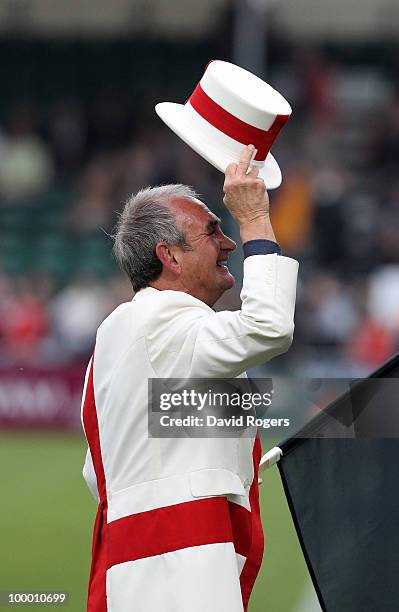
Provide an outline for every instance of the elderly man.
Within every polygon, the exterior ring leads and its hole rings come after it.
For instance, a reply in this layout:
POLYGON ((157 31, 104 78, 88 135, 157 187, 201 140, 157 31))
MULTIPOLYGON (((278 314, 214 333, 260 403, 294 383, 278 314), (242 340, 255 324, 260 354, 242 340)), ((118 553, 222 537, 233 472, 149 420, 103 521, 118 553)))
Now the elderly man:
POLYGON ((114 254, 130 279, 136 293, 131 303, 120 305, 98 329, 95 350, 86 375, 82 413, 89 448, 83 473, 99 504, 95 526, 88 603, 89 612, 241 612, 247 609, 249 597, 263 557, 263 537, 259 513, 257 472, 261 453, 259 438, 160 439, 148 437, 148 378, 215 378, 245 376, 245 369, 262 363, 288 350, 292 340, 297 268, 297 261, 281 256, 270 221, 268 197, 265 184, 250 167, 254 147, 246 146, 238 164, 230 164, 225 172, 224 203, 238 224, 245 257, 241 311, 216 313, 211 306, 235 281, 228 268, 228 256, 237 245, 223 233, 219 220, 190 188, 178 184, 143 190, 129 200, 121 216, 115 237, 114 254))

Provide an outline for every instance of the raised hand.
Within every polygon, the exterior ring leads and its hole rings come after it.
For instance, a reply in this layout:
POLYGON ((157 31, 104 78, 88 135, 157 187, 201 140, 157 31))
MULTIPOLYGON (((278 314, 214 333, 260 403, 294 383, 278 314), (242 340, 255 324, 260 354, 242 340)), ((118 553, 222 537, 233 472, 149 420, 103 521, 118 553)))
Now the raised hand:
POLYGON ((243 242, 253 239, 265 239, 276 241, 270 221, 269 212, 269 199, 265 184, 262 178, 258 177, 258 168, 250 165, 255 151, 253 145, 249 145, 243 150, 238 164, 232 163, 228 165, 225 172, 224 195, 223 202, 240 227, 241 238, 243 242))

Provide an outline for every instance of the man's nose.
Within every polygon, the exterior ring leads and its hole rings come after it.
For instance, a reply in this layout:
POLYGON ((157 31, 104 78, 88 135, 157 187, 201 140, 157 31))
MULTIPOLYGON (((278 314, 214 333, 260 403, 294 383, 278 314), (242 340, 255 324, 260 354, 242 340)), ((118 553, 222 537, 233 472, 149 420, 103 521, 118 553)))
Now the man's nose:
POLYGON ((234 240, 224 234, 221 243, 221 247, 223 250, 232 251, 236 249, 237 245, 234 240))

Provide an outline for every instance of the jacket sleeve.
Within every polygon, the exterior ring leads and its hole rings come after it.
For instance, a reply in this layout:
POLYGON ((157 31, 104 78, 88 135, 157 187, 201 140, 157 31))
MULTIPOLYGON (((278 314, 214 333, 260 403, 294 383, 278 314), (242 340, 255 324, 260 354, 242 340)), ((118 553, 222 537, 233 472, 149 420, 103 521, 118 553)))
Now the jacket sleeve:
POLYGON ((295 260, 275 254, 250 256, 244 260, 244 277, 241 295, 242 305, 240 310, 235 312, 225 311, 216 313, 191 297, 180 293, 178 300, 165 299, 155 318, 146 338, 148 355, 156 376, 166 378, 196 377, 200 378, 235 377, 243 373, 247 368, 259 365, 288 350, 292 342, 294 327, 294 314, 298 265, 295 260))

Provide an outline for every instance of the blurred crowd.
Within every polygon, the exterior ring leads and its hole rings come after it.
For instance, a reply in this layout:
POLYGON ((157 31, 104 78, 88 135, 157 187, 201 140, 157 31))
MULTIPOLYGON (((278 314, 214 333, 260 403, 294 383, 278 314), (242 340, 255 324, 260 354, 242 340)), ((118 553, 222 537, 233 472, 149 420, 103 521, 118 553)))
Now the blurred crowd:
MULTIPOLYGON (((90 106, 75 98, 62 98, 44 113, 37 106, 22 100, 13 105, 0 127, 0 365, 18 364, 47 365, 85 359, 91 353, 96 327, 113 308, 132 297, 131 289, 112 261, 110 234, 126 197, 144 186, 178 181, 194 186, 211 208, 224 219, 226 231, 236 236, 236 229, 222 208, 222 176, 166 129, 153 112, 153 103, 166 97, 154 91, 144 100, 137 100, 122 91, 103 90, 90 106)), ((293 66, 276 67, 269 80, 290 99, 295 112, 273 150, 283 170, 283 187, 270 193, 273 225, 284 252, 301 262, 294 345, 286 359, 290 371, 339 376, 369 372, 399 348, 399 176, 397 168, 399 148, 399 92, 376 70, 347 69, 314 52, 293 66)), ((237 286, 223 297, 217 308, 235 308, 239 303, 241 259, 238 254, 231 263, 238 278, 237 286)))

